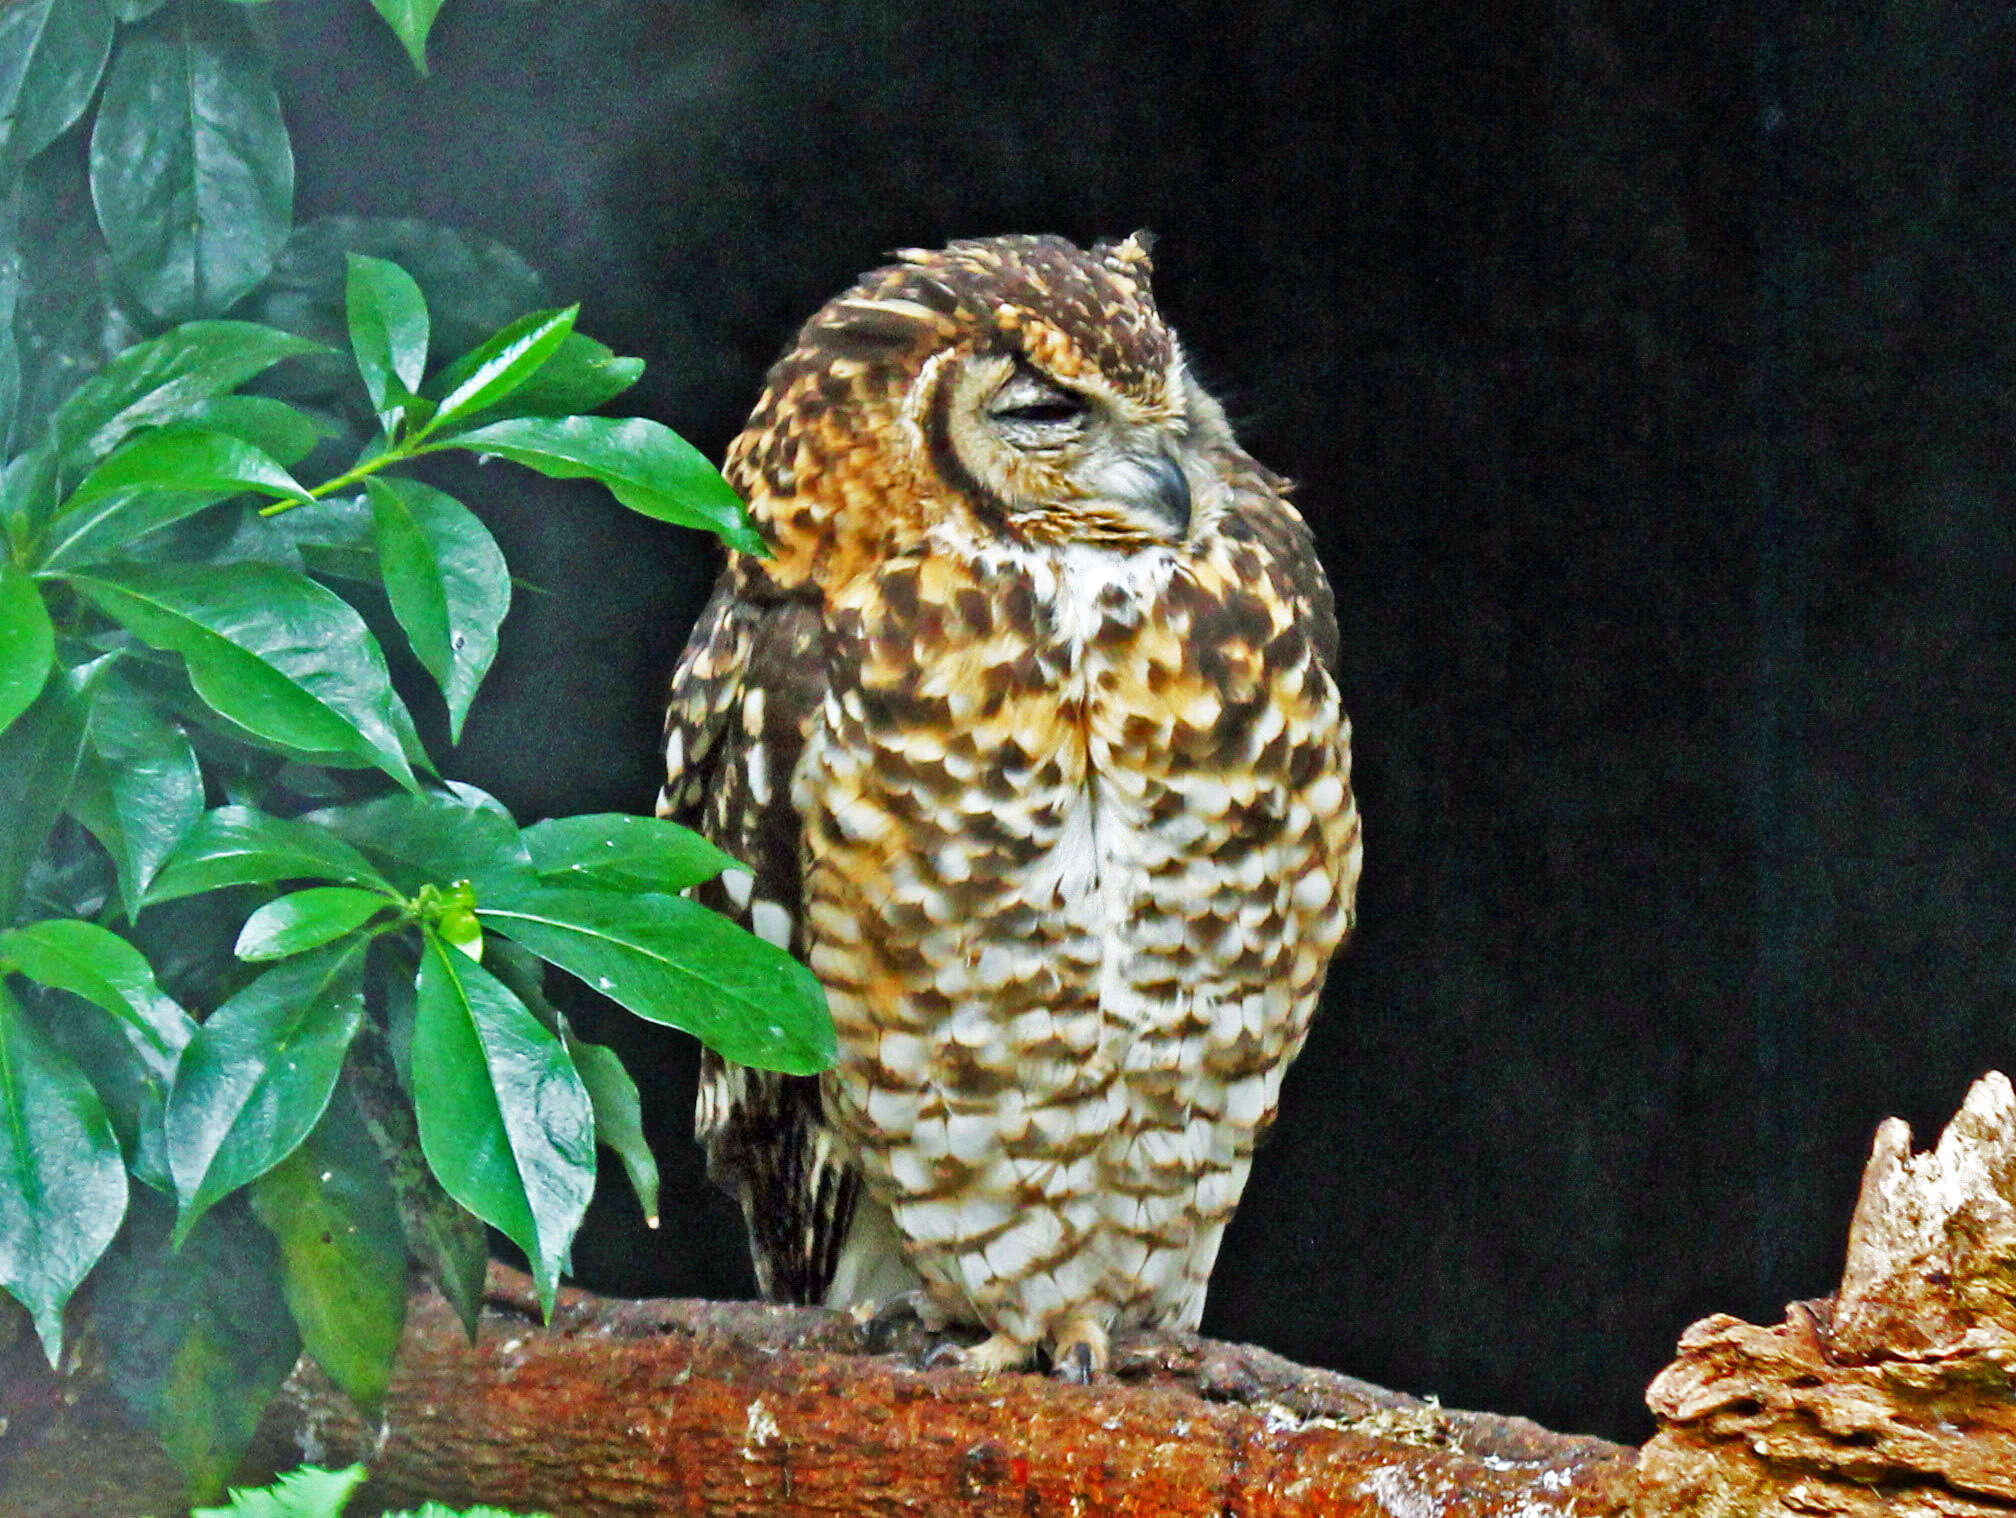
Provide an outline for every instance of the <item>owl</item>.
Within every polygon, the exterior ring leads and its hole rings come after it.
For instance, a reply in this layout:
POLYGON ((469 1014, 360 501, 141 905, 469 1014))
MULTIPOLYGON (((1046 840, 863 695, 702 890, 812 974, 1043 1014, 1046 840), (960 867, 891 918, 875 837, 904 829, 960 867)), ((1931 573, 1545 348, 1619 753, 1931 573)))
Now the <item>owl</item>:
POLYGON ((1048 1363, 1080 1382, 1105 1367, 1115 1330, 1198 1324, 1215 1258, 1335 952, 1351 930, 1361 853, 1332 596, 1284 482, 1245 454, 1154 305, 1146 234, 1084 250, 1056 237, 1008 236, 903 252, 813 315, 781 361, 725 464, 770 552, 732 557, 672 678, 659 813, 696 828, 747 865, 709 886, 711 903, 806 962, 825 988, 838 1036, 838 1063, 817 1079, 758 1072, 706 1057, 695 1125, 712 1175, 742 1202, 760 1288, 769 1299, 832 1305, 910 1303, 930 1327, 977 1326, 985 1337, 953 1356, 984 1370, 1048 1363))

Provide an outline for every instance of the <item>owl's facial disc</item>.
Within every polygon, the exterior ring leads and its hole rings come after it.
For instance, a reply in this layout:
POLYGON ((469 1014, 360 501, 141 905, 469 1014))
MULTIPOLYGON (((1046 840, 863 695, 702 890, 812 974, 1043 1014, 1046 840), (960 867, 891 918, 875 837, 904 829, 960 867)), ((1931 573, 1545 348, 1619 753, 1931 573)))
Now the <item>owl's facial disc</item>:
POLYGON ((1187 534, 1191 513, 1190 485, 1179 456, 1183 438, 1166 420, 1128 402, 1092 377, 1071 384, 1044 374, 1017 356, 991 355, 972 358, 949 382, 949 403, 939 410, 945 442, 983 506, 1033 535, 1047 540, 1103 542, 1118 546, 1180 541, 1187 534))

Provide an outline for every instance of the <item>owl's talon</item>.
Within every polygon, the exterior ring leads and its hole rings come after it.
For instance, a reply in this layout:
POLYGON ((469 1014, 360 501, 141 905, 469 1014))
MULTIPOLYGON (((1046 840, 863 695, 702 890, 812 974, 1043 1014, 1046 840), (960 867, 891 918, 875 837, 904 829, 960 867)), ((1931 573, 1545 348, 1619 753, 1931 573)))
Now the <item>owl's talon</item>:
POLYGON ((1034 1346, 1005 1334, 995 1333, 978 1343, 968 1346, 948 1340, 939 1342, 924 1358, 925 1368, 943 1368, 954 1367, 987 1374, 1026 1368, 1033 1357, 1034 1346))
POLYGON ((1098 1321, 1087 1316, 1069 1319, 1053 1339, 1051 1358, 1053 1377, 1068 1384, 1089 1385, 1096 1375, 1107 1369, 1110 1358, 1110 1341, 1107 1333, 1098 1321))
POLYGON ((935 1329, 921 1288, 894 1294, 876 1303, 858 1303, 848 1310, 859 1328, 863 1344, 869 1353, 880 1354, 895 1352, 904 1329, 912 1325, 922 1325, 928 1332, 935 1329))
POLYGON ((953 1340, 942 1340, 928 1351, 922 1358, 922 1364, 925 1369, 965 1368, 967 1362, 967 1348, 953 1340))

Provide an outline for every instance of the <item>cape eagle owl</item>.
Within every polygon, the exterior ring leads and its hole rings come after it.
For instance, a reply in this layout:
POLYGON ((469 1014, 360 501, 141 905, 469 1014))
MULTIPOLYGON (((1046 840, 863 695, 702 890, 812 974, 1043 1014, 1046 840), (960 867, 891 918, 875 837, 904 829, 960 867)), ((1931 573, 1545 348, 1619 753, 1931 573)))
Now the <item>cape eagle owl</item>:
POLYGON ((733 555, 672 679, 661 813, 695 827, 744 862, 705 898, 805 961, 825 987, 838 1034, 839 1063, 820 1078, 782 1077, 706 1060, 695 1124, 712 1174, 742 1201, 761 1290, 771 1299, 842 1305, 909 1297, 929 1324, 984 1327, 966 1363, 1006 1369, 1043 1354, 1077 1380, 1105 1366, 1112 1329, 1197 1325, 1216 1253, 1335 951, 1352 927, 1360 857, 1332 596, 1284 483, 1243 452, 1152 302, 1146 237, 1083 250, 1055 237, 1009 236, 904 253, 817 312, 779 363, 725 466, 772 555, 733 555))

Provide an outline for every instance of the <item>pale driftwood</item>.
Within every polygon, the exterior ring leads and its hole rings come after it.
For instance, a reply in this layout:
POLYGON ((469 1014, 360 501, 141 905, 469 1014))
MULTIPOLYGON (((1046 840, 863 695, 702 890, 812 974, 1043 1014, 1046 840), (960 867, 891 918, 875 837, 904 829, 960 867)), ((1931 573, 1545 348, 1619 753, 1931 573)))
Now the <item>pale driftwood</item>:
POLYGON ((2003 1075, 1991 1072, 1976 1084, 1933 1152, 1912 1156, 1908 1127, 1892 1118, 1878 1132, 1853 1219, 1841 1292, 1835 1299, 1793 1305, 1784 1324, 1765 1330, 1722 1315, 1695 1324, 1681 1340, 1679 1359, 1655 1380, 1647 1396, 1661 1430, 1642 1452, 1634 1511, 1644 1518, 1796 1515, 1800 1518, 1918 1514, 1973 1518, 2016 1513, 2016 1095, 2003 1075))

